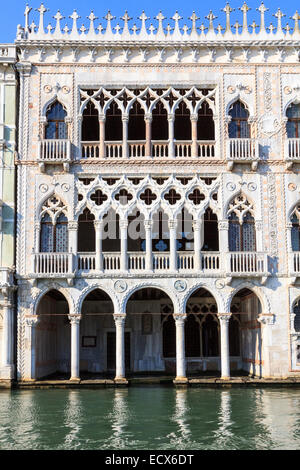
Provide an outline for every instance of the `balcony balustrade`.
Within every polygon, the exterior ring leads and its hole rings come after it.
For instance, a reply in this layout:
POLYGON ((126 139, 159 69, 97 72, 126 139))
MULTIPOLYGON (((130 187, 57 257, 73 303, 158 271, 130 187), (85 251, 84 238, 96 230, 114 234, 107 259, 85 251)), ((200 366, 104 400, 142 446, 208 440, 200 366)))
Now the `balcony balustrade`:
MULTIPOLYGON (((222 273, 232 277, 239 276, 266 276, 268 271, 268 261, 266 253, 248 252, 233 252, 227 253, 225 258, 218 252, 201 252, 200 257, 200 263, 196 261, 194 252, 177 252, 177 270, 180 272, 196 272, 196 265, 200 266, 200 272, 214 275, 222 273), (223 258, 227 266, 223 266, 223 258)), ((73 274, 75 270, 81 273, 86 273, 94 271, 112 272, 121 270, 121 253, 117 252, 103 252, 101 258, 101 263, 97 261, 97 257, 96 253, 78 253, 73 267, 73 255, 70 253, 43 253, 33 254, 33 273, 38 277, 68 277, 73 274)), ((127 252, 127 272, 142 272, 146 270, 146 252, 127 252)), ((152 268, 153 272, 165 272, 170 270, 170 252, 152 252, 152 268)), ((290 257, 290 270, 293 274, 298 273, 300 276, 300 253, 292 253, 290 257)))
POLYGON ((287 164, 288 169, 292 167, 293 163, 300 163, 300 138, 290 138, 285 140, 285 160, 287 164))
POLYGON ((64 171, 69 171, 69 164, 71 161, 71 141, 67 139, 44 139, 39 141, 39 146, 38 161, 42 172, 43 170, 44 172, 45 164, 64 164, 64 171))
POLYGON ((252 170, 256 170, 257 168, 259 156, 259 147, 258 140, 253 138, 231 138, 226 140, 226 154, 228 165, 228 169, 231 170, 235 163, 251 163, 252 170))
POLYGON ((300 252, 292 252, 290 253, 289 254, 289 274, 290 276, 295 278, 300 277, 300 252))
MULTIPOLYGON (((124 154, 123 143, 122 141, 105 141, 105 145, 103 155, 101 155, 101 147, 100 142, 81 142, 81 159, 98 159, 103 158, 110 159, 123 158, 124 154)), ((174 157, 177 158, 214 158, 216 154, 215 149, 216 145, 216 141, 197 141, 197 145, 194 156, 193 151, 193 146, 191 141, 174 141, 174 157)), ((169 141, 151 141, 151 155, 147 155, 146 141, 140 141, 128 141, 128 150, 127 152, 128 158, 166 158, 170 157, 169 141)))

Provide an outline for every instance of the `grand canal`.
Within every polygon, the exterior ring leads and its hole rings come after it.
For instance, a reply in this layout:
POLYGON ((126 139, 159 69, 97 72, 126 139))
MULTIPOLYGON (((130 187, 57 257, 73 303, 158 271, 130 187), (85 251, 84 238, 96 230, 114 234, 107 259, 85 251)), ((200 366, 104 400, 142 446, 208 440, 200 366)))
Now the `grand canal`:
POLYGON ((229 390, 192 388, 188 389, 175 389, 171 387, 144 386, 125 389, 75 390, 17 390, 0 392, 0 449, 104 449, 108 450, 127 449, 148 449, 152 450, 171 449, 191 450, 206 449, 300 449, 300 389, 233 389, 229 390))

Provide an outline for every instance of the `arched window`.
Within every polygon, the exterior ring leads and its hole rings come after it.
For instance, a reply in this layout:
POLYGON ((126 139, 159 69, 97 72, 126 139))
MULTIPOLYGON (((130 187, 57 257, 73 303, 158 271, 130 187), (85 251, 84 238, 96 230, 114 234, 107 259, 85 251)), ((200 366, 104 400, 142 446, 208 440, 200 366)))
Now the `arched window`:
POLYGON ((153 215, 152 241, 152 250, 155 252, 162 252, 169 251, 170 247, 169 233, 168 216, 166 213, 160 210, 153 215))
POLYGON ((163 105, 163 104, 160 100, 156 105, 152 112, 152 138, 154 141, 157 140, 168 140, 168 121, 167 112, 163 105))
POLYGON ((174 132, 174 139, 186 141, 187 140, 191 140, 191 127, 190 112, 185 102, 181 101, 179 105, 175 111, 174 132))
POLYGON ((201 140, 205 141, 210 140, 215 140, 215 127, 213 117, 213 113, 206 101, 204 101, 201 107, 198 111, 197 132, 197 140, 201 140))
POLYGON ((202 249, 204 251, 219 251, 219 240, 218 225, 218 221, 217 217, 210 208, 207 208, 204 215, 204 243, 202 249))
POLYGON ((56 100, 50 107, 46 114, 47 118, 47 125, 45 131, 45 139, 67 139, 67 125, 65 121, 67 114, 62 105, 56 100))
POLYGON ((145 126, 144 111, 139 102, 135 101, 129 112, 128 131, 128 140, 130 141, 145 140, 145 126))
POLYGON ((82 142, 89 141, 99 141, 100 136, 99 129, 99 114, 93 102, 89 101, 83 112, 82 129, 82 142))
POLYGON ((42 252, 61 252, 65 253, 68 252, 68 221, 65 215, 62 213, 56 220, 54 224, 49 214, 44 215, 41 221, 41 227, 40 250, 42 252))
POLYGON ((217 356, 219 355, 219 337, 218 324, 214 315, 211 314, 207 314, 202 324, 202 333, 203 355, 204 357, 217 356))
POLYGON ((230 203, 228 212, 229 228, 229 251, 238 251, 251 252, 256 251, 256 243, 255 220, 253 216, 253 206, 244 195, 240 194, 230 203))
POLYGON ((231 122, 229 123, 228 130, 229 138, 250 138, 250 126, 248 122, 249 113, 244 104, 237 100, 231 107, 229 111, 229 116, 231 116, 231 122))
POLYGON ((193 222, 193 218, 191 214, 187 210, 183 208, 177 217, 177 251, 192 251, 194 242, 193 222))
POLYGON ((300 251, 300 225, 299 221, 300 213, 300 206, 298 206, 295 210, 291 218, 292 227, 291 232, 291 237, 292 251, 300 251))
POLYGON ((120 109, 115 101, 113 101, 110 106, 107 110, 106 114, 105 131, 105 141, 121 141, 123 137, 122 126, 122 114, 120 109))
POLYGON ((94 222, 95 218, 93 214, 86 208, 83 212, 79 217, 78 222, 78 252, 95 252, 95 229, 94 222))
POLYGON ((286 115, 288 119, 286 126, 287 136, 289 138, 300 138, 300 103, 298 104, 291 104, 288 108, 286 114, 286 115))

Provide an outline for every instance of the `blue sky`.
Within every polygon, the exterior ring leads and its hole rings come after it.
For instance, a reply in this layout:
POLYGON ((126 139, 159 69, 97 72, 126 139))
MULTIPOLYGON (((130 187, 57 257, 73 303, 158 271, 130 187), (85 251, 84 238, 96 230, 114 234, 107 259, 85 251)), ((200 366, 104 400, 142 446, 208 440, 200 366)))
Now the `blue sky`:
MULTIPOLYGON (((107 2, 101 2, 98 0, 63 0, 45 0, 44 5, 51 10, 45 16, 45 26, 51 21, 54 26, 55 22, 52 18, 59 8, 66 19, 62 21, 62 27, 67 22, 71 24, 69 17, 75 8, 82 18, 78 21, 80 26, 84 21, 87 27, 89 22, 86 19, 92 9, 99 18, 95 23, 103 22, 102 17, 106 15, 107 10, 110 9, 111 13, 115 16, 122 26, 122 21, 118 18, 123 16, 125 10, 127 9, 130 16, 138 23, 137 18, 144 9, 148 17, 152 17, 150 21, 155 22, 153 19, 161 9, 167 19, 165 25, 178 9, 179 14, 186 20, 192 13, 194 9, 200 18, 199 26, 202 21, 207 22, 204 18, 211 8, 218 18, 215 22, 215 27, 219 23, 224 24, 225 13, 220 11, 226 5, 226 0, 215 0, 210 2, 206 2, 197 0, 186 0, 183 2, 178 0, 164 1, 152 0, 151 2, 147 0, 141 1, 127 0, 124 3, 119 0, 110 0, 107 2)), ((5 43, 14 41, 16 34, 16 29, 18 24, 24 25, 24 11, 27 2, 22 0, 0 0, 5 6, 2 10, 0 18, 0 42, 5 43)), ((286 15, 283 19, 284 26, 288 20, 291 26, 294 23, 288 18, 294 15, 297 8, 300 12, 300 5, 299 0, 275 0, 265 0, 265 4, 270 10, 266 15, 266 24, 270 23, 277 24, 277 19, 272 16, 276 11, 279 6, 286 15)), ((250 24, 254 20, 259 23, 259 13, 255 9, 260 6, 261 0, 248 0, 247 3, 251 10, 248 14, 250 24)), ((230 5, 237 10, 232 13, 232 25, 238 19, 241 25, 242 21, 242 13, 237 9, 243 5, 244 0, 231 0, 230 5)), ((41 0, 28 0, 29 5, 34 9, 40 7, 41 0)), ((31 11, 31 16, 38 24, 38 12, 31 11)), ((187 24, 191 23, 187 20, 187 24)))

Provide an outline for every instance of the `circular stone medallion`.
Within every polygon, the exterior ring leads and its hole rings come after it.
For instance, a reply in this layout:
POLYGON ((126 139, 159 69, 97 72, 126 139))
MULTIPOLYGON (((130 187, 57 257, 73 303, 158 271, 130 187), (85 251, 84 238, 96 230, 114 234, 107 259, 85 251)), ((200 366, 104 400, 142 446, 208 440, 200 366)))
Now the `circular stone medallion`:
POLYGON ((114 288, 116 292, 121 293, 125 292, 127 289, 127 283, 125 281, 121 280, 117 281, 116 281, 114 285, 114 288))
POLYGON ((185 280, 177 280, 174 284, 174 288, 179 292, 184 292, 186 290, 187 286, 187 284, 185 280))

